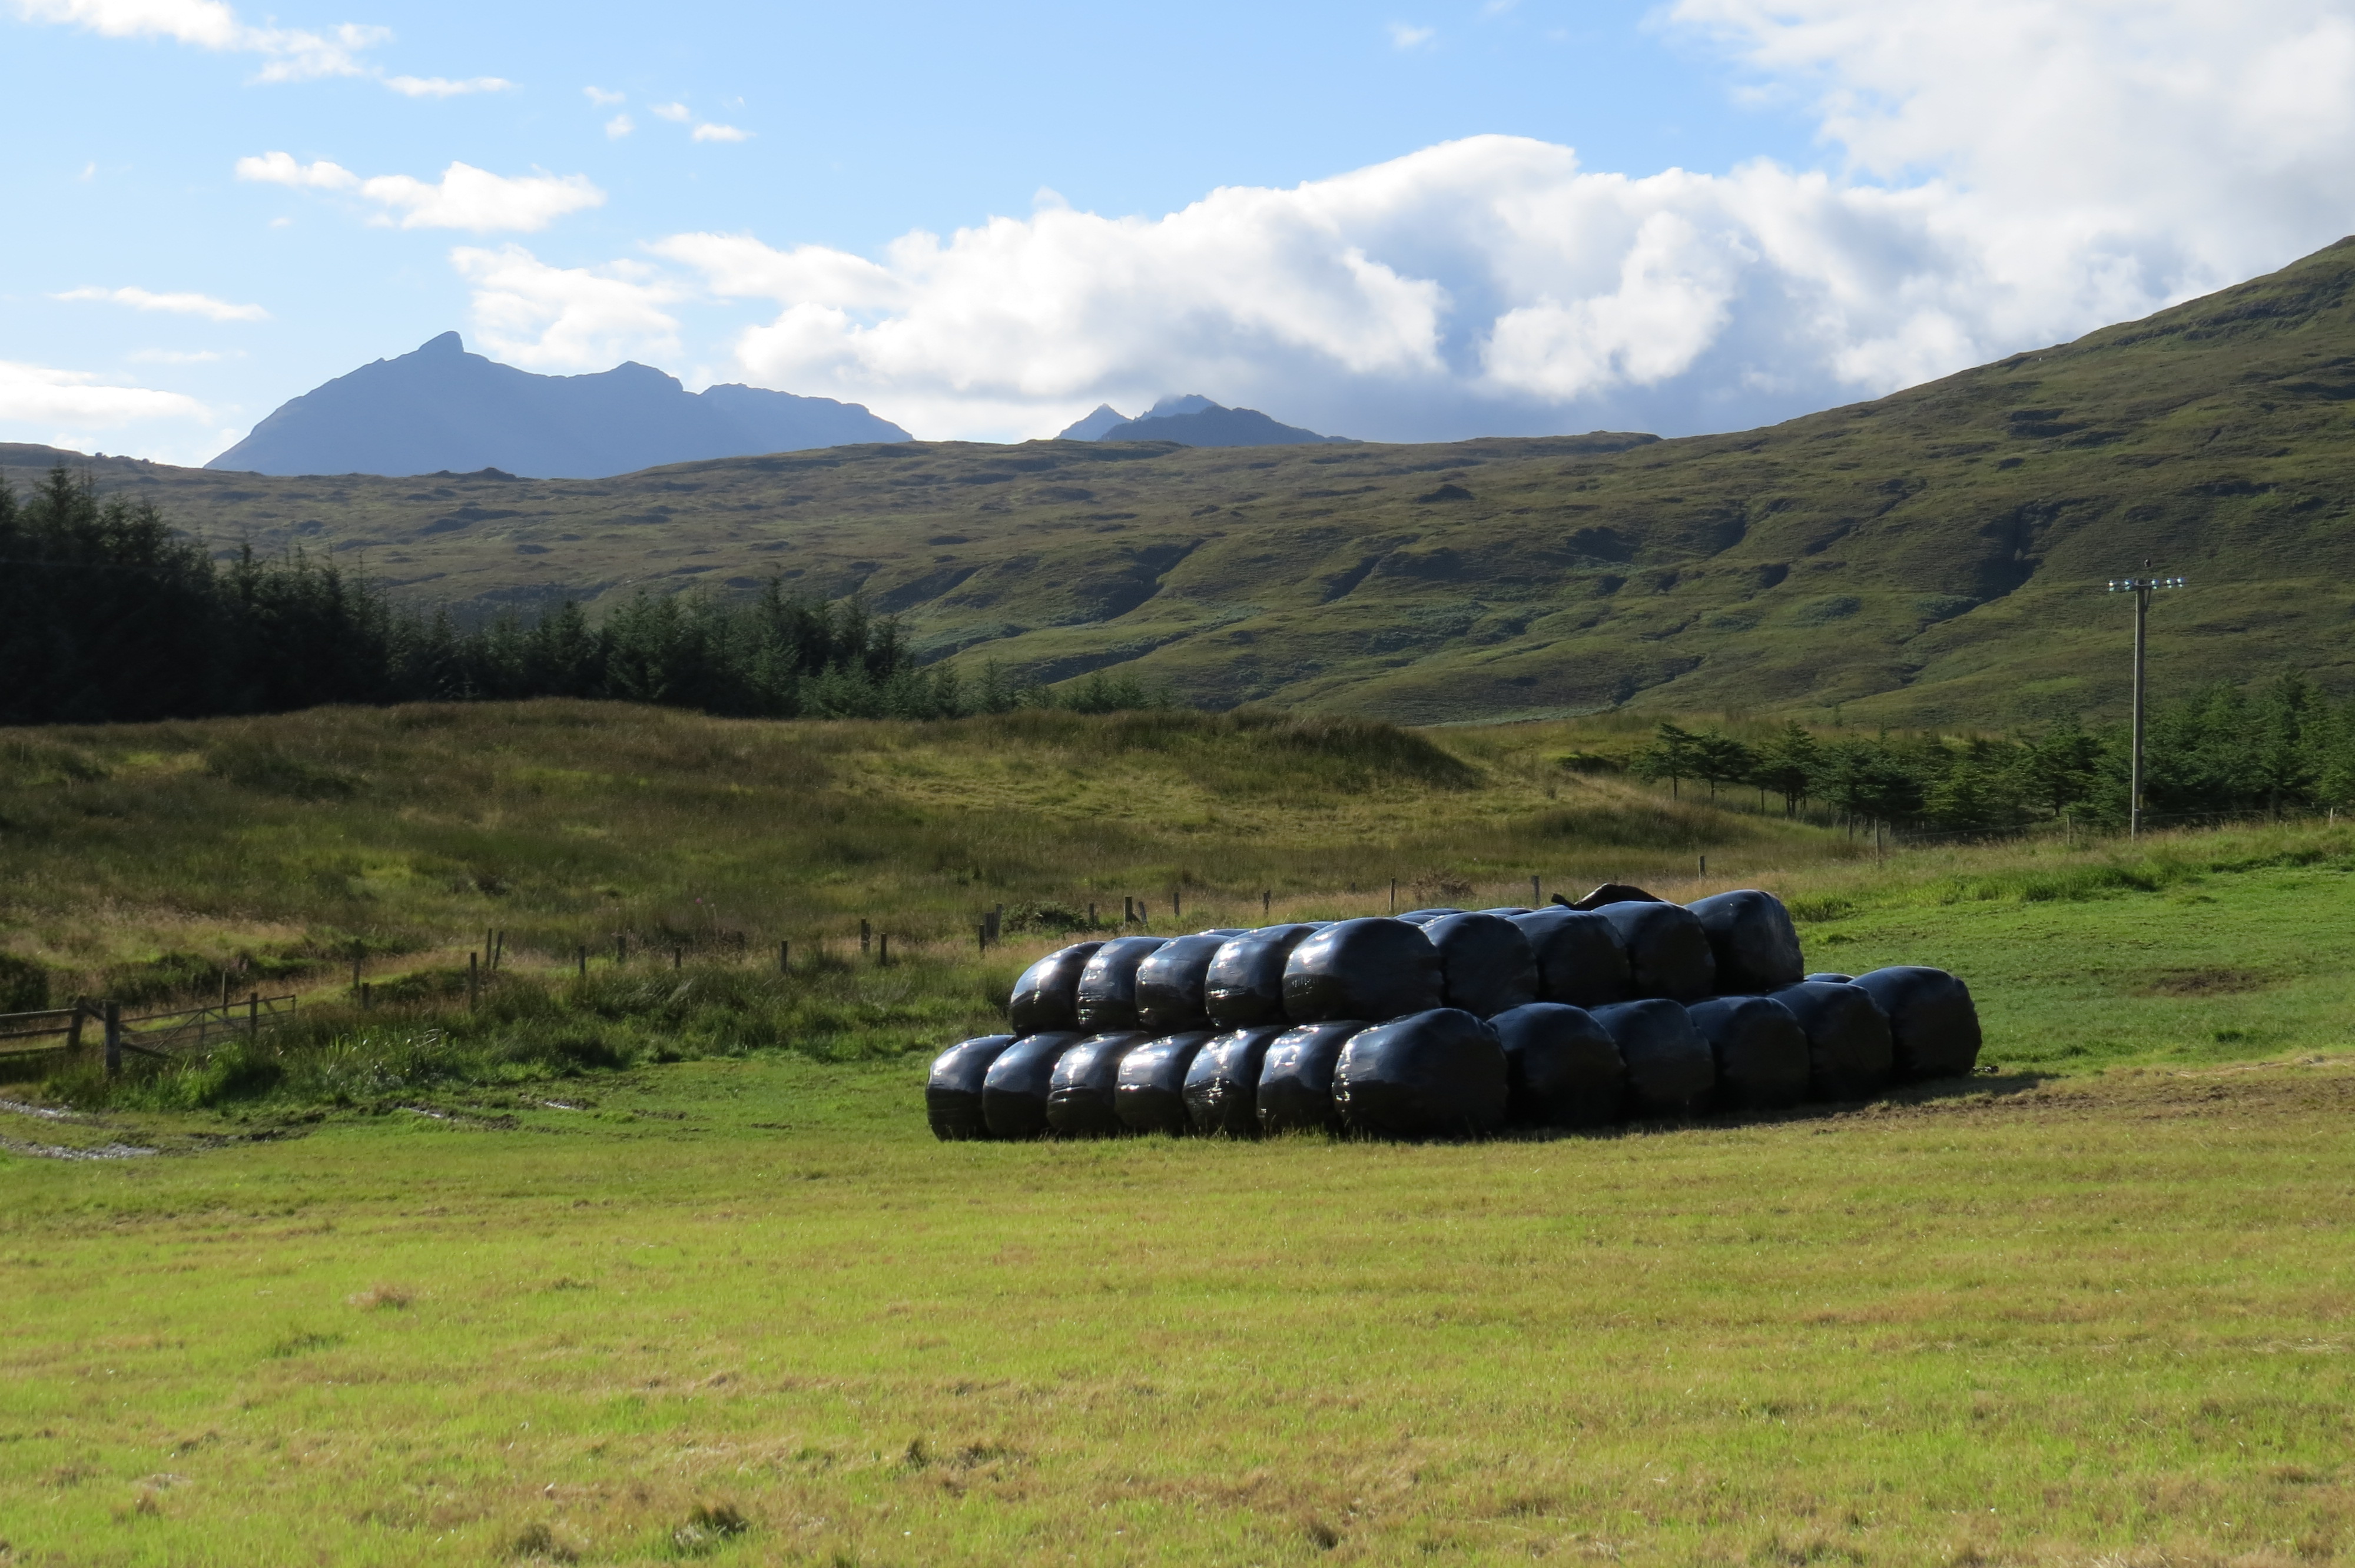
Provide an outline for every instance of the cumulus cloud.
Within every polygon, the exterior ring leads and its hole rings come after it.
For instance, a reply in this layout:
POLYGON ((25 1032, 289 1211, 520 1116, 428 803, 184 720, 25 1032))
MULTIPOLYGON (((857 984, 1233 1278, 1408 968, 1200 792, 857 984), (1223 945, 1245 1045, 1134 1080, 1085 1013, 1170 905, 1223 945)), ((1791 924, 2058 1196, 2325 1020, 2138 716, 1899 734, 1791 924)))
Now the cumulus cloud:
POLYGON ((633 133, 635 124, 628 114, 623 113, 614 116, 605 122, 604 129, 609 138, 617 140, 633 133))
POLYGON ((325 159, 306 165, 282 151, 239 159, 234 169, 239 179, 297 187, 353 192, 385 209, 374 221, 407 228, 463 228, 479 233, 498 230, 535 232, 567 213, 603 205, 607 195, 582 175, 502 176, 454 160, 433 183, 398 174, 364 179, 325 159))
POLYGON ((383 78, 386 87, 405 96, 443 98, 484 92, 495 92, 511 90, 513 84, 503 78, 482 76, 461 79, 436 77, 431 78, 400 75, 383 78))
POLYGON ((99 301, 123 304, 144 311, 198 315, 216 322, 250 322, 269 319, 269 313, 260 305, 232 303, 195 292, 155 292, 133 285, 109 290, 92 285, 52 295, 59 301, 99 301))
POLYGON ((1436 28, 1393 22, 1387 30, 1393 48, 1401 51, 1412 50, 1431 44, 1436 37, 1436 28))
POLYGON ((209 419, 209 412, 198 401, 180 394, 104 383, 94 375, 0 360, 0 421, 60 428, 72 431, 100 430, 148 420, 209 419))
POLYGON ((691 134, 691 140, 699 143, 709 142, 739 143, 751 139, 751 132, 734 126, 718 123, 705 122, 697 124, 691 134))
POLYGON ((598 107, 615 107, 626 101, 626 94, 610 91, 592 85, 583 87, 583 93, 598 107))
POLYGON ((111 37, 162 37, 216 51, 254 53, 266 58, 258 78, 267 82, 365 74, 357 54, 391 38, 389 28, 346 24, 324 33, 245 24, 223 0, 16 0, 16 9, 26 20, 70 25, 111 37))
POLYGON ((651 111, 660 118, 676 122, 684 122, 691 119, 692 111, 682 102, 672 103, 651 106, 651 111))
POLYGON ((472 313, 477 341, 505 361, 544 370, 600 370, 627 357, 657 361, 678 354, 677 322, 664 307, 682 298, 682 290, 645 263, 623 261, 600 269, 564 269, 543 262, 523 247, 510 244, 496 249, 462 247, 452 251, 453 265, 473 287, 472 313))

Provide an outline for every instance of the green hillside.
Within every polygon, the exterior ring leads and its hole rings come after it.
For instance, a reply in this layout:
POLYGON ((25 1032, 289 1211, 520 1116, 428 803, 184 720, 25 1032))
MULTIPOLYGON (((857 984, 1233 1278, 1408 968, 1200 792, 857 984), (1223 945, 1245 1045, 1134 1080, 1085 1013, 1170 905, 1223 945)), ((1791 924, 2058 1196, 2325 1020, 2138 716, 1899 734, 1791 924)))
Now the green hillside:
MULTIPOLYGON (((2163 693, 2299 662, 2339 692, 2353 687, 2350 496, 2355 496, 2355 239, 2261 280, 2060 346, 1761 431, 1665 441, 1606 435, 1432 445, 1198 450, 1151 443, 910 444, 678 465, 613 480, 266 478, 96 459, 100 485, 147 497, 217 541, 325 550, 411 592, 478 607, 693 587, 738 592, 781 571, 798 587, 866 593, 905 617, 926 650, 992 658, 1050 680, 1118 663, 1212 705, 1263 700, 1426 722, 1572 712, 1613 705, 1843 714, 1848 720, 1968 724, 2117 710, 2124 701, 2126 609, 2102 584, 2147 556, 2194 583, 2154 613, 2155 684, 2163 693)), ((12 446, 0 464, 20 486, 59 453, 12 446)))

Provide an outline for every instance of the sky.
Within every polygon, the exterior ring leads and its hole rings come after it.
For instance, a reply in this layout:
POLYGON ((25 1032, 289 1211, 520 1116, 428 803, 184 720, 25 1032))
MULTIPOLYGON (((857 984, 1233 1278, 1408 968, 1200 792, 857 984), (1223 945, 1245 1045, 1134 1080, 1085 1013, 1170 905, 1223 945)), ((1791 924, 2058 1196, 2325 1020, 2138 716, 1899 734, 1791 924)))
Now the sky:
POLYGON ((734 381, 862 403, 922 438, 1012 440, 1049 435, 1103 401, 1134 414, 1163 395, 1193 392, 1327 432, 1390 441, 1614 429, 1678 434, 1747 427, 1889 392, 2268 272, 2355 229, 2355 0, 1431 0, 1163 5, 448 4, 294 0, 278 15, 213 0, 0 0, 16 218, 0 257, 0 439, 201 463, 289 397, 454 328, 475 351, 546 374, 589 373, 635 358, 700 387, 734 381))

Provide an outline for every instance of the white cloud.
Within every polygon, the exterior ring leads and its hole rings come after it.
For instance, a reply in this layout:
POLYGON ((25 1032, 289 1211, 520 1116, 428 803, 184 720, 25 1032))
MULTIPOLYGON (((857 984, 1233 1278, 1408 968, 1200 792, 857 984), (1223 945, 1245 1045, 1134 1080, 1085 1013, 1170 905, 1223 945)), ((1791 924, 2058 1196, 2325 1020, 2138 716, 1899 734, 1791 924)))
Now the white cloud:
POLYGON ((329 161, 321 160, 304 165, 287 153, 275 150, 261 155, 239 158, 234 167, 235 177, 244 181, 279 184, 294 187, 338 190, 357 189, 360 182, 357 175, 329 161))
POLYGON ((626 94, 608 91, 592 85, 583 87, 583 93, 598 107, 615 107, 626 101, 626 94))
POLYGON ((1402 51, 1412 50, 1427 46, 1435 40, 1437 34, 1435 27, 1413 26, 1402 23, 1391 23, 1387 30, 1393 48, 1402 51))
POLYGON ((1899 387, 2150 311, 2275 267, 2355 229, 2355 0, 1678 0, 1672 19, 1716 38, 1786 102, 1814 102, 1838 168, 1800 172, 1762 160, 1716 175, 1669 170, 1642 177, 1583 169, 1572 149, 1516 137, 1479 136, 1290 189, 1224 188, 1166 217, 1102 217, 1049 205, 940 236, 911 232, 875 257, 707 233, 675 236, 653 248, 723 299, 772 301, 775 313, 735 340, 736 374, 765 385, 865 401, 926 435, 1018 436, 1046 432, 1103 400, 1124 408, 1170 391, 1196 391, 1326 430, 1392 439, 1612 426, 1676 432, 1742 427, 1899 387))
POLYGON ((211 416, 202 404, 184 395, 145 388, 105 384, 91 375, 0 360, 0 420, 56 427, 76 431, 104 429, 153 419, 208 419, 211 416))
POLYGON ((659 118, 676 122, 684 122, 691 118, 691 111, 683 102, 650 106, 651 111, 659 118))
POLYGON ((123 304, 144 311, 200 315, 216 322, 252 322, 269 319, 269 313, 261 305, 235 304, 196 292, 157 293, 134 285, 109 290, 92 285, 52 295, 59 301, 101 301, 123 304))
POLYGON ((452 263, 474 288, 472 314, 479 342, 496 355, 508 362, 541 369, 597 371, 630 356, 656 362, 678 355, 677 320, 663 308, 682 297, 682 291, 643 263, 621 261, 602 269, 562 269, 540 261, 527 249, 512 244, 495 249, 463 247, 452 250, 452 263))
POLYGON ((75 26, 110 37, 163 37, 216 51, 254 53, 266 58, 259 80, 281 81, 365 74, 357 53, 389 40, 392 34, 383 27, 346 24, 325 33, 247 25, 222 0, 16 0, 16 10, 27 20, 75 26))
POLYGON ((691 134, 691 140, 699 143, 710 142, 739 143, 751 139, 751 132, 730 125, 704 122, 697 125, 691 134))
POLYGON ((631 134, 635 127, 630 116, 625 113, 616 115, 605 122, 604 130, 609 138, 617 140, 631 134))
POLYGON ((181 351, 159 349, 144 349, 132 352, 125 357, 133 363, 176 365, 206 364, 220 362, 230 356, 216 351, 181 351))
POLYGON ((240 179, 320 189, 352 191, 389 210, 375 221, 404 228, 452 228, 481 232, 496 230, 536 231, 568 213, 603 205, 607 195, 583 175, 501 176, 454 160, 435 183, 399 175, 363 179, 335 164, 324 160, 304 165, 284 152, 240 158, 234 169, 240 179))
POLYGON ((457 79, 438 77, 423 78, 404 75, 384 78, 386 87, 405 96, 442 98, 484 92, 494 92, 512 90, 513 84, 503 78, 485 76, 457 79))

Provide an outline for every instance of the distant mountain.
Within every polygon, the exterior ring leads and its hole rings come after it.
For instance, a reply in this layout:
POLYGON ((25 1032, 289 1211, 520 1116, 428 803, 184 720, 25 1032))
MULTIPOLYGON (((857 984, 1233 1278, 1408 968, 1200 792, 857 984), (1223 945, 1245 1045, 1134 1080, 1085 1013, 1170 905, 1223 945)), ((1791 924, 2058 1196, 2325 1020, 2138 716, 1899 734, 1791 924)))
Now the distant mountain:
POLYGON ((1199 397, 1178 400, 1199 407, 1167 413, 1156 410, 1132 421, 1103 429, 1095 439, 1105 441, 1165 440, 1193 447, 1243 447, 1345 442, 1350 438, 1327 436, 1281 423, 1254 409, 1226 408, 1199 397))
POLYGON ((907 442, 909 433, 857 405, 736 385, 713 386, 698 396, 659 369, 631 362, 602 373, 569 376, 539 376, 466 352, 457 332, 439 335, 409 355, 373 363, 287 402, 257 425, 248 437, 208 463, 207 468, 282 475, 360 473, 397 476, 494 469, 538 478, 602 478, 677 462, 869 442, 907 442))
POLYGON ((1100 404, 1093 411, 1062 430, 1056 439, 1076 440, 1096 440, 1105 430, 1129 422, 1129 417, 1121 413, 1107 404, 1100 404))

